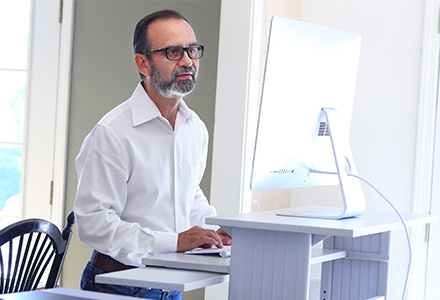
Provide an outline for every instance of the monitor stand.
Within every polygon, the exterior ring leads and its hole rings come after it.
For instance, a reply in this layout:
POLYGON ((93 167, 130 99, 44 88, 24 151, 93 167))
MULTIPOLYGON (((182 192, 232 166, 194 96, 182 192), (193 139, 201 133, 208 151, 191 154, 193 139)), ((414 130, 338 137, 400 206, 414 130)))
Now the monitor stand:
MULTIPOLYGON (((328 219, 340 219, 358 216, 364 212, 366 207, 365 200, 361 185, 358 179, 349 176, 345 170, 345 165, 348 160, 350 167, 350 174, 357 174, 354 162, 347 139, 342 137, 343 128, 340 128, 340 122, 338 122, 338 112, 332 108, 322 108, 327 120, 337 172, 333 174, 338 175, 343 207, 317 206, 307 206, 291 208, 286 212, 276 214, 280 216, 302 217, 328 219)), ((311 172, 321 173, 319 170, 311 170, 311 172)))

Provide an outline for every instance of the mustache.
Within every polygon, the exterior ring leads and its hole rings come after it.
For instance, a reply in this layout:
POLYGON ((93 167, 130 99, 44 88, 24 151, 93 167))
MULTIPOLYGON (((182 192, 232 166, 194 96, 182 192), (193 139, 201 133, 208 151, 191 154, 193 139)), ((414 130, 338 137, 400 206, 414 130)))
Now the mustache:
POLYGON ((174 71, 173 74, 173 79, 176 79, 177 76, 183 73, 191 73, 191 75, 194 79, 197 75, 197 72, 195 68, 192 66, 188 67, 181 67, 181 68, 174 71))

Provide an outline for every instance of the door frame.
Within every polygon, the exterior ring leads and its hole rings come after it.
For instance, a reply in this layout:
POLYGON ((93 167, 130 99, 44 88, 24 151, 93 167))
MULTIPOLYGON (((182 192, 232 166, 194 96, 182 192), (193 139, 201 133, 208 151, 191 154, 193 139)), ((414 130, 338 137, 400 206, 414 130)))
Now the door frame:
POLYGON ((72 56, 74 11, 74 0, 47 1, 43 0, 32 0, 32 32, 30 38, 31 53, 30 58, 30 68, 28 92, 28 105, 26 131, 26 145, 24 153, 25 164, 22 189, 23 205, 22 218, 38 217, 46 219, 54 223, 60 229, 64 227, 65 221, 65 195, 69 115, 71 66, 72 56))
POLYGON ((21 218, 37 217, 46 219, 51 221, 61 228, 64 224, 64 199, 66 159, 66 152, 70 88, 70 71, 72 47, 74 0, 47 1, 43 0, 32 0, 30 41, 29 68, 27 90, 27 100, 25 132, 26 143, 23 154, 24 166, 22 177, 22 211, 21 218))
MULTIPOLYGON (((439 16, 440 0, 426 0, 425 5, 422 56, 420 80, 419 101, 417 135, 414 177, 413 200, 412 211, 416 213, 432 213, 432 207, 433 201, 432 192, 434 187, 433 176, 433 164, 434 160, 437 104, 438 79, 439 67, 439 42, 438 38, 439 24, 439 16)), ((428 281, 431 280, 427 275, 428 267, 428 251, 434 253, 429 242, 426 238, 429 233, 430 228, 428 224, 427 227, 416 228, 412 230, 411 239, 413 250, 413 257, 411 278, 408 290, 407 299, 414 299, 427 293, 428 281)), ((436 249, 438 254, 439 249, 436 249)))
POLYGON ((75 0, 62 0, 63 4, 62 11, 62 19, 60 35, 60 44, 59 55, 57 100, 54 153, 53 182, 53 190, 52 195, 53 199, 52 210, 52 222, 60 228, 64 228, 66 212, 65 211, 65 199, 66 179, 68 132, 69 120, 70 96, 71 67, 73 42, 74 12, 75 0))

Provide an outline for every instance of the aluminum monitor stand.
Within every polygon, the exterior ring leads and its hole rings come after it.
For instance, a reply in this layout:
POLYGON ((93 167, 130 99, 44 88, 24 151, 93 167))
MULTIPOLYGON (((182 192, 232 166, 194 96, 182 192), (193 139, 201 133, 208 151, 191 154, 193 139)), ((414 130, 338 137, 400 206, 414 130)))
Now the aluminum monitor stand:
MULTIPOLYGON (((324 206, 306 206, 291 208, 288 213, 276 214, 280 216, 302 217, 328 219, 340 219, 358 216, 362 214, 366 208, 365 200, 361 185, 358 179, 349 176, 345 169, 345 164, 348 160, 350 167, 350 173, 357 174, 354 162, 348 142, 348 140, 344 139, 339 133, 344 131, 340 127, 340 122, 338 122, 338 112, 332 108, 322 108, 327 120, 332 147, 337 171, 336 173, 330 173, 329 176, 338 175, 341 195, 343 204, 342 207, 324 206)), ((322 173, 326 173, 318 170, 310 170, 311 172, 322 173)))

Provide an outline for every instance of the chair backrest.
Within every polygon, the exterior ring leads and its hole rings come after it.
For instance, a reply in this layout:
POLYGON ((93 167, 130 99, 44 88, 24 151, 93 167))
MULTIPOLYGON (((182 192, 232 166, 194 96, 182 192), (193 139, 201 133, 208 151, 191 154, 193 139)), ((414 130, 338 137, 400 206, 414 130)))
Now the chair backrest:
POLYGON ((62 233, 53 223, 40 219, 28 219, 20 221, 6 227, 0 231, 0 294, 23 291, 33 290, 40 288, 39 283, 45 282, 44 288, 54 288, 58 281, 70 241, 72 233, 72 227, 75 222, 74 212, 70 212, 67 217, 67 223, 62 233))

